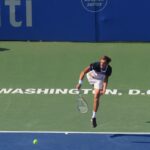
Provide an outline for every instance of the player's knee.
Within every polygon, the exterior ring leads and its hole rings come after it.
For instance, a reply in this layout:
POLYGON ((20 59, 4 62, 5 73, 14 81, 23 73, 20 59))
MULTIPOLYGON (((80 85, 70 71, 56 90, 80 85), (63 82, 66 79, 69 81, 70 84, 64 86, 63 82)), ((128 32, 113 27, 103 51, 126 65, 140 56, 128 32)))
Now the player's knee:
POLYGON ((96 92, 94 95, 94 99, 98 100, 100 96, 100 92, 96 92))

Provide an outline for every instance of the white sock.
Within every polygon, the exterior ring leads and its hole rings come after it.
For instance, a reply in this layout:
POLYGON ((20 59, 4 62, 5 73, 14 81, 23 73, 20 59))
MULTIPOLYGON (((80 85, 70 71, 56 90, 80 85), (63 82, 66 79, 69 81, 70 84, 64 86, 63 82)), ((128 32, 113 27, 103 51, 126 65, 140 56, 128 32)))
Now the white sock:
POLYGON ((93 111, 92 118, 96 118, 96 112, 93 111))

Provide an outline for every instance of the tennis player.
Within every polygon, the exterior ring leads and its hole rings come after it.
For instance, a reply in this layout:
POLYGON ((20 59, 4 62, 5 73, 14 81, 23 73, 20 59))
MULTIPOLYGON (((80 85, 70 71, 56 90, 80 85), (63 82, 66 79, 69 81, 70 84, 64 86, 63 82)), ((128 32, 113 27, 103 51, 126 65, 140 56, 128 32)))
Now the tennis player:
POLYGON ((108 82, 108 78, 110 77, 112 72, 112 67, 108 64, 111 62, 111 58, 107 56, 102 56, 98 62, 96 62, 92 63, 81 72, 79 77, 79 81, 76 87, 78 90, 80 89, 84 78, 86 74, 87 78, 87 79, 90 85, 92 85, 94 89, 94 95, 93 108, 93 112, 91 120, 92 122, 92 126, 95 128, 97 126, 96 117, 96 113, 98 109, 99 105, 100 96, 104 94, 106 90, 108 82))

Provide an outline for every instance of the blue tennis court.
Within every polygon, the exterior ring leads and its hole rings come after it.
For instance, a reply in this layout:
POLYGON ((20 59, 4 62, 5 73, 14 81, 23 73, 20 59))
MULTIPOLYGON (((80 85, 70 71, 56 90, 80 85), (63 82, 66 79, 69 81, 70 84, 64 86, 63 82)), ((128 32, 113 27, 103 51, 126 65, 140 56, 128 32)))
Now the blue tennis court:
POLYGON ((11 149, 20 150, 94 150, 98 149, 105 150, 125 150, 129 149, 140 150, 149 150, 150 148, 150 134, 146 134, 142 133, 139 134, 135 133, 134 134, 130 133, 124 133, 126 134, 120 133, 84 133, 74 132, 70 133, 60 132, 30 132, 1 132, 0 135, 0 149, 5 150, 13 150, 11 149), (32 142, 34 138, 38 139, 38 144, 33 144, 32 142))

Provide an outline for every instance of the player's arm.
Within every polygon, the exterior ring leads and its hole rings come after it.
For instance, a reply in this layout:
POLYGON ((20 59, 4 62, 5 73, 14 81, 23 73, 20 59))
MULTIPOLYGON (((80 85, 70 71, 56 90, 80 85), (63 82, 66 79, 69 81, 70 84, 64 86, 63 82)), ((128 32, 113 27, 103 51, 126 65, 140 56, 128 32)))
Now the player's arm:
POLYGON ((108 82, 108 80, 109 76, 106 76, 103 83, 103 87, 100 93, 103 95, 104 94, 105 94, 107 88, 108 82))
POLYGON ((84 78, 86 74, 90 71, 90 66, 87 67, 80 73, 78 85, 77 83, 76 87, 78 89, 80 89, 84 78))

